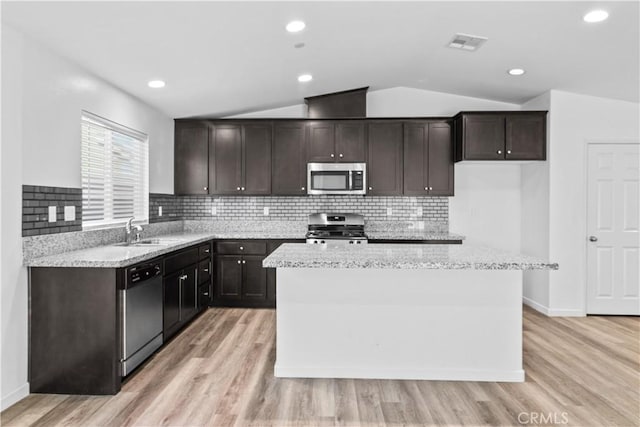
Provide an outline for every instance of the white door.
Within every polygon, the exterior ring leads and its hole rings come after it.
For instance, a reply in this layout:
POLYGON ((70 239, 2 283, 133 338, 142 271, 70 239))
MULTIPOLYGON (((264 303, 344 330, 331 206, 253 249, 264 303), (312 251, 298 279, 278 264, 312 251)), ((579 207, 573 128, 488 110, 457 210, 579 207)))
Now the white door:
POLYGON ((587 243, 587 314, 640 315, 640 220, 639 197, 640 190, 639 179, 640 171, 639 144, 588 144, 587 243))

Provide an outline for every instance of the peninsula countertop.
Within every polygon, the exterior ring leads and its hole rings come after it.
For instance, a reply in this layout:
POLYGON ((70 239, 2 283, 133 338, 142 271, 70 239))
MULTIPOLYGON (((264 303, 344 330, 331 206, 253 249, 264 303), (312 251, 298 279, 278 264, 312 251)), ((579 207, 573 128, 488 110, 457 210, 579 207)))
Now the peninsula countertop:
POLYGON ((391 244, 382 243, 356 246, 349 245, 337 246, 298 244, 283 244, 263 261, 263 267, 272 268, 344 268, 348 269, 365 268, 396 269, 466 269, 489 270, 524 270, 545 269, 554 270, 558 269, 558 264, 528 256, 480 246, 467 245, 391 244))

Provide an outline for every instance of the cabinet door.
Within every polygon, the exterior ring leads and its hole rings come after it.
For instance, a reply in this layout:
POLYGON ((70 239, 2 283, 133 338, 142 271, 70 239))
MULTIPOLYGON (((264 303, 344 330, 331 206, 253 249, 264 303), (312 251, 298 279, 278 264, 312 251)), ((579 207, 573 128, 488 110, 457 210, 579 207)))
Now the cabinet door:
POLYGON ((240 194, 242 185, 242 148, 241 127, 237 125, 215 125, 213 129, 210 144, 209 157, 210 155, 209 168, 210 194, 234 195, 240 194))
POLYGON ((328 162, 337 160, 337 155, 335 152, 335 125, 331 122, 310 122, 307 126, 307 130, 308 136, 307 140, 308 150, 308 162, 328 162))
POLYGON ((537 113, 535 114, 520 114, 506 117, 506 159, 511 160, 546 160, 546 113, 537 113))
POLYGON ((451 133, 451 125, 447 123, 430 123, 428 133, 428 179, 429 195, 440 196, 454 196, 454 190, 453 143, 451 133))
POLYGON ((180 298, 181 278, 183 273, 180 271, 164 278, 163 289, 164 287, 163 316, 163 328, 166 340, 170 332, 170 331, 180 323, 180 298))
POLYGON ((403 123, 392 122, 387 123, 370 123, 368 127, 368 154, 367 171, 368 189, 367 194, 372 195, 402 195, 402 166, 403 162, 402 158, 403 148, 403 123))
POLYGON ((198 311, 197 296, 197 287, 196 274, 197 266, 192 266, 184 269, 181 284, 181 306, 180 322, 188 322, 198 311))
POLYGON ((274 124, 273 158, 272 177, 272 194, 277 195, 302 195, 306 194, 306 161, 305 126, 303 122, 283 122, 274 124))
POLYGON ((428 189, 427 187, 428 183, 427 171, 428 163, 428 133, 429 129, 427 124, 409 123, 405 123, 404 154, 404 194, 409 195, 422 196, 427 195, 428 189))
POLYGON ((463 118, 464 160, 500 160, 505 158, 505 117, 502 115, 468 115, 463 118))
POLYGON ((175 131, 174 150, 174 161, 175 179, 174 190, 176 194, 208 194, 208 170, 209 130, 206 125, 188 124, 176 123, 175 131))
POLYGON ((267 296, 267 276, 268 270, 262 267, 262 262, 265 257, 263 256, 244 256, 242 260, 243 272, 242 298, 245 300, 266 300, 267 296))
POLYGON ((365 127, 364 122, 341 122, 336 124, 336 144, 335 142, 337 160, 341 162, 364 162, 366 159, 366 150, 365 127))
POLYGON ((267 195, 271 194, 271 154, 272 125, 270 124, 252 124, 243 126, 243 168, 243 185, 244 189, 241 194, 254 195, 267 195))
POLYGON ((216 281, 214 285, 214 300, 237 300, 241 298, 242 276, 242 260, 240 256, 228 256, 223 255, 215 257, 216 271, 216 281))

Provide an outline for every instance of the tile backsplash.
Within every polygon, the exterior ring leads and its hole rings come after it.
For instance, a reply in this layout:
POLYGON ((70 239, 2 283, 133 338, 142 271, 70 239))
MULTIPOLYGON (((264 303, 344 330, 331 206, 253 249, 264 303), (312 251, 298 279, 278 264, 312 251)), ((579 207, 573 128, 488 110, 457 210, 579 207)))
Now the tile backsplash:
POLYGON ((22 236, 29 236, 77 231, 82 229, 81 217, 82 213, 82 190, 79 188, 71 188, 40 186, 23 185, 22 220, 22 236), (65 206, 68 211, 71 206, 75 211, 74 220, 65 220, 65 206), (49 222, 49 208, 55 209, 56 213, 54 222, 49 222))

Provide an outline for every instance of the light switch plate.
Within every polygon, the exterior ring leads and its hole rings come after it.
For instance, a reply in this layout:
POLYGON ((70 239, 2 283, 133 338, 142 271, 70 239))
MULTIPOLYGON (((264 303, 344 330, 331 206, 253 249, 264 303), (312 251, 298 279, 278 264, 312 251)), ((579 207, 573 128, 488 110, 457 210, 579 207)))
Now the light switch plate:
POLYGON ((160 218, 163 214, 163 210, 162 206, 159 206, 158 209, 158 215, 160 218))
POLYGON ((392 209, 393 208, 389 207, 387 209, 387 216, 392 216, 392 209))
POLYGON ((55 206, 49 206, 48 209, 48 222, 56 222, 57 212, 57 207, 55 206))
POLYGON ((266 216, 270 215, 269 214, 270 208, 268 207, 264 207, 263 210, 263 214, 266 216))
POLYGON ((65 206, 64 209, 64 221, 75 221, 76 219, 76 211, 75 206, 65 206))

